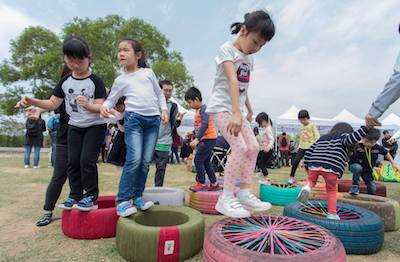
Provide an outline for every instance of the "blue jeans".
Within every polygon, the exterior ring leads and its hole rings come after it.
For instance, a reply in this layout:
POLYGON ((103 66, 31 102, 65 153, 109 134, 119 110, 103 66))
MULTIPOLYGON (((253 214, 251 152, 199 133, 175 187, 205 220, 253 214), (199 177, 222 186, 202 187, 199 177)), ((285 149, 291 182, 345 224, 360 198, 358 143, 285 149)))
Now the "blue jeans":
POLYGON ((117 203, 119 203, 133 199, 133 200, 142 196, 145 186, 149 169, 149 165, 152 160, 160 126, 160 116, 145 116, 132 112, 125 112, 124 120, 126 152, 126 158, 119 184, 119 191, 117 197, 117 203))
POLYGON ((34 148, 34 166, 38 166, 39 165, 40 155, 40 146, 32 145, 25 145, 24 158, 24 165, 30 165, 30 156, 32 149, 33 146, 34 148))
POLYGON ((197 146, 194 161, 197 173, 197 179, 199 183, 204 184, 205 182, 205 174, 207 173, 209 179, 212 184, 216 182, 216 178, 214 170, 212 166, 211 161, 212 151, 216 143, 216 139, 207 139, 200 141, 198 145, 197 146))
POLYGON ((354 163, 350 165, 349 170, 352 172, 353 176, 353 186, 355 186, 359 187, 360 177, 362 177, 367 187, 368 194, 375 194, 376 190, 376 186, 373 180, 373 178, 372 173, 367 170, 363 170, 363 166, 357 163, 354 163))

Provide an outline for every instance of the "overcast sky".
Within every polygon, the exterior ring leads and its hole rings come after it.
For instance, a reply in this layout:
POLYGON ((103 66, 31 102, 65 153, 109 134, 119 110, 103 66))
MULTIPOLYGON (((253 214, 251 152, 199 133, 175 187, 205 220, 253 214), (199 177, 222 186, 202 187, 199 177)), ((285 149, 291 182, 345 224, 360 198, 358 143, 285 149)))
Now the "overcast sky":
MULTIPOLYGON (((307 108, 313 116, 332 117, 345 108, 357 115, 363 117, 391 74, 395 60, 400 50, 400 36, 398 32, 398 26, 400 22, 400 0, 324 0, 304 0, 236 1, 230 0, 178 1, 98 1, 88 0, 82 1, 42 0, 28 1, 16 0, 10 1, 0 0, 0 59, 8 58, 9 41, 19 35, 24 28, 30 25, 40 25, 59 33, 63 25, 74 17, 103 17, 110 14, 117 14, 127 18, 134 16, 154 25, 171 41, 171 49, 181 52, 190 73, 206 98, 211 92, 215 70, 214 58, 220 46, 231 37, 229 33, 229 26, 232 22, 241 21, 246 12, 265 7, 270 13, 276 25, 276 35, 262 50, 255 55, 255 67, 250 84, 249 95, 255 112, 265 111, 273 116, 281 114, 293 104, 300 108, 307 108)), ((400 114, 400 101, 388 110, 400 114)))

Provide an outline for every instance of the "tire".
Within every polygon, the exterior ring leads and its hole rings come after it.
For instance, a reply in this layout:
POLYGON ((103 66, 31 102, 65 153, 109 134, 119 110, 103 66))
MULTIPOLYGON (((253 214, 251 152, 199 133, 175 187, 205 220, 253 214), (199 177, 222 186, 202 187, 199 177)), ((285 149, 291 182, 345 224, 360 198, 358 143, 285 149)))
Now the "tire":
POLYGON ((268 185, 260 184, 259 190, 260 190, 259 194, 262 201, 269 202, 274 205, 283 206, 284 206, 289 203, 295 201, 301 189, 300 187, 292 186, 291 186, 287 184, 274 184, 268 185))
POLYGON ((76 239, 87 239, 89 240, 115 237, 116 233, 116 227, 118 219, 115 208, 115 196, 101 196, 97 198, 98 205, 98 209, 92 210, 88 212, 85 212, 77 210, 63 210, 61 223, 62 231, 66 236, 76 239))
POLYGON ((331 231, 343 244, 347 254, 372 254, 378 252, 382 247, 384 240, 384 227, 383 220, 376 214, 366 209, 359 207, 339 202, 337 205, 338 214, 341 218, 341 221, 327 219, 325 213, 321 216, 304 212, 304 209, 312 207, 316 208, 320 208, 326 211, 327 205, 326 201, 310 200, 307 205, 305 205, 298 202, 293 202, 285 206, 283 214, 286 216, 292 217, 310 222, 321 226, 331 231), (347 216, 347 219, 343 219, 347 216))
POLYGON ((191 207, 201 212, 201 213, 217 215, 220 214, 215 208, 215 206, 217 202, 219 197, 222 193, 222 191, 212 191, 208 192, 190 192, 190 199, 189 203, 190 207, 191 207))
POLYGON ((132 216, 127 218, 120 218, 117 225, 116 244, 117 250, 122 257, 129 261, 136 261, 140 262, 145 261, 166 261, 170 262, 175 261, 183 261, 195 255, 201 250, 204 237, 204 217, 197 211, 187 207, 167 206, 155 206, 145 212, 139 212, 132 216))
POLYGON ((203 261, 208 262, 241 262, 245 261, 258 262, 264 261, 289 262, 309 262, 314 261, 337 262, 346 261, 346 255, 342 243, 327 230, 317 225, 311 223, 288 217, 267 215, 257 215, 249 218, 241 219, 237 219, 227 218, 214 223, 205 235, 203 249, 203 261), (309 250, 303 248, 301 240, 303 237, 309 245, 309 250), (257 244, 265 246, 264 250, 251 250, 251 247, 257 247, 257 244), (245 246, 250 240, 254 241, 252 246, 246 248, 245 246), (283 240, 290 239, 293 235, 293 241, 289 244, 283 240), (294 253, 283 252, 284 248, 294 253), (273 244, 270 243, 275 239, 280 239, 273 244), (316 245, 310 245, 311 241, 316 245), (276 242, 280 241, 280 245, 276 242))
POLYGON ((176 188, 162 187, 149 187, 145 189, 143 193, 143 197, 145 201, 151 201, 155 203, 156 204, 162 205, 166 205, 183 206, 185 202, 185 193, 183 189, 176 188))
MULTIPOLYGON (((338 180, 338 192, 349 192, 350 189, 352 185, 352 180, 338 180)), ((379 196, 386 197, 387 195, 387 193, 386 186, 383 184, 375 181, 376 188, 376 192, 375 194, 379 196)), ((364 193, 364 194, 368 193, 365 183, 360 181, 360 185, 359 190, 360 188, 360 193, 364 193)))
POLYGON ((395 231, 399 229, 400 225, 400 206, 398 202, 392 199, 383 197, 365 194, 360 194, 357 196, 353 196, 349 194, 344 194, 340 201, 345 203, 357 206, 362 207, 374 212, 382 218, 384 223, 384 231, 386 232, 395 231))

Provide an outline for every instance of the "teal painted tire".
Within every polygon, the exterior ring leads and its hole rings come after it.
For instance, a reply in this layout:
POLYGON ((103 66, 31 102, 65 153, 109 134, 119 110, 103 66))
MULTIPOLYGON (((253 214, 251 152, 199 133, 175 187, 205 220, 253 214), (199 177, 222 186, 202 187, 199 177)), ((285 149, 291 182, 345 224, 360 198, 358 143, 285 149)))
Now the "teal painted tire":
POLYGON ((278 184, 272 183, 274 184, 268 185, 260 184, 260 198, 262 201, 269 202, 273 205, 284 206, 291 202, 296 201, 298 195, 301 189, 301 188, 294 185, 282 184, 278 184))

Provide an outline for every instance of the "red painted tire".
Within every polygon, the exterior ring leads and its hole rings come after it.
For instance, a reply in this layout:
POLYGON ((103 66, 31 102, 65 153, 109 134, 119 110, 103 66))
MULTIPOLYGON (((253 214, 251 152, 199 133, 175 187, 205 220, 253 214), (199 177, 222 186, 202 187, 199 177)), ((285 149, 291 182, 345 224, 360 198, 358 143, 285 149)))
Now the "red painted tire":
POLYGON ((327 230, 317 225, 300 220, 282 216, 262 215, 257 215, 249 218, 241 219, 237 219, 227 218, 214 223, 205 235, 203 247, 203 262, 241 262, 246 261, 259 262, 263 261, 292 262, 308 262, 312 261, 341 262, 346 261, 346 257, 345 250, 341 242, 336 238, 327 230))
POLYGON ((98 209, 87 212, 83 212, 78 210, 63 210, 62 215, 62 220, 61 224, 63 233, 70 238, 79 239, 98 239, 115 237, 118 218, 115 208, 115 196, 101 196, 97 198, 98 205, 98 209))
POLYGON ((190 207, 199 211, 202 213, 209 214, 216 214, 214 215, 220 214, 219 212, 215 210, 215 206, 217 202, 219 197, 222 193, 222 191, 213 191, 209 192, 190 192, 190 199, 189 203, 190 207))
MULTIPOLYGON (((350 189, 352 185, 352 180, 338 180, 338 192, 349 192, 350 189)), ((376 192, 375 195, 385 197, 387 196, 387 193, 386 186, 383 184, 375 181, 376 188, 376 192)), ((361 193, 367 194, 368 193, 367 188, 364 182, 360 181, 360 186, 359 188, 361 193)))

